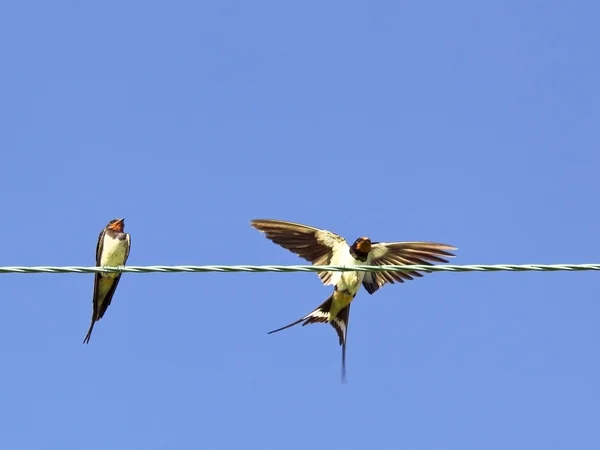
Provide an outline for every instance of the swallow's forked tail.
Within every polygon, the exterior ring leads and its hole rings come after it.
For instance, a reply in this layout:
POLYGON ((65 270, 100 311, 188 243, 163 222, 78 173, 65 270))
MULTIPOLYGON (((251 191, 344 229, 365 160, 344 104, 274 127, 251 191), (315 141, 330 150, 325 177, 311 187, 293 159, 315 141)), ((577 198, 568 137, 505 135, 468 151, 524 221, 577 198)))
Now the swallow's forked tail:
POLYGON ((303 322, 302 326, 314 323, 325 323, 329 322, 336 332, 339 339, 339 343, 342 347, 342 382, 346 382, 346 371, 345 367, 346 357, 346 338, 349 319, 350 303, 345 307, 330 321, 329 315, 332 305, 334 293, 318 307, 311 312, 300 319, 280 328, 267 332, 270 334, 278 332, 303 322))
POLYGON ((88 344, 91 337, 92 331, 94 327, 95 323, 95 320, 92 319, 92 321, 88 331, 83 341, 83 343, 88 344))
POLYGON ((275 330, 268 332, 270 334, 278 332, 303 322, 303 326, 313 323, 325 323, 329 321, 329 313, 331 309, 333 297, 333 293, 328 299, 324 301, 321 305, 311 312, 300 319, 287 325, 275 330))

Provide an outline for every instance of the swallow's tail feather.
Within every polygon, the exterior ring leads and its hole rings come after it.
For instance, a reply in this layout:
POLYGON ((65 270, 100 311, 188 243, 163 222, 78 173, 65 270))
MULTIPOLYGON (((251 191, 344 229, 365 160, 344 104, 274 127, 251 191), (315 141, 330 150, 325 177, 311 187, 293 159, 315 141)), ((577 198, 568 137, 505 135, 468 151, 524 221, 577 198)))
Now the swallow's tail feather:
POLYGON ((342 347, 342 382, 345 383, 346 381, 346 350, 347 332, 349 320, 350 303, 346 307, 341 310, 337 315, 330 323, 337 333, 339 338, 339 343, 342 347))
POLYGON ((339 339, 339 343, 342 347, 342 382, 346 383, 346 339, 349 320, 350 304, 340 310, 336 317, 329 321, 329 314, 332 306, 333 298, 333 294, 328 298, 322 304, 310 313, 298 320, 278 329, 270 331, 268 334, 275 333, 291 327, 300 323, 304 326, 313 323, 325 323, 329 322, 336 332, 339 339))
POLYGON ((300 319, 287 325, 267 333, 270 334, 278 332, 291 327, 298 324, 302 322, 302 326, 313 323, 325 323, 329 321, 329 313, 331 309, 333 298, 333 293, 329 298, 325 300, 322 304, 311 312, 300 319))
POLYGON ((85 338, 84 337, 83 343, 88 344, 91 337, 92 331, 94 327, 95 322, 96 321, 92 320, 91 324, 85 338))

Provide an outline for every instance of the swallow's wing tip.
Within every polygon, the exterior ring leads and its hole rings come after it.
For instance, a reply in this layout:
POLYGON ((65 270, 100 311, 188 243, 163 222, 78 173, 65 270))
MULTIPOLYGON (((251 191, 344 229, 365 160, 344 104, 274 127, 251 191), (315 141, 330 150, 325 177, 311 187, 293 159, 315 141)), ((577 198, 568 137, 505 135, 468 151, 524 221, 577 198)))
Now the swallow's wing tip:
POLYGON ((260 227, 260 222, 262 222, 265 220, 261 219, 254 219, 249 221, 249 223, 251 227, 261 232, 263 232, 263 231, 260 227))
MULTIPOLYGON (((459 248, 453 245, 436 242, 431 244, 437 246, 439 250, 448 251, 455 251, 459 248)), ((450 256, 455 256, 453 255, 447 255, 450 256)))

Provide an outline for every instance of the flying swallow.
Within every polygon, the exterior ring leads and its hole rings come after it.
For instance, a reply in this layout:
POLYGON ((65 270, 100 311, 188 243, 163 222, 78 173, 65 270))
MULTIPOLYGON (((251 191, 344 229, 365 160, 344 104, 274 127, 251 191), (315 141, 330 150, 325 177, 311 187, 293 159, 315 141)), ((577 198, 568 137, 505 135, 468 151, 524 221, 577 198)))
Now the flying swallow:
MULTIPOLYGON (((389 243, 373 242, 367 237, 360 237, 350 246, 343 237, 326 230, 291 222, 265 219, 251 220, 252 226, 265 234, 268 239, 303 258, 315 265, 353 266, 362 265, 430 265, 434 262, 447 263, 446 257, 456 256, 448 252, 457 248, 446 244, 427 242, 395 242, 389 243)), ((303 322, 302 326, 314 323, 330 323, 337 333, 342 350, 342 382, 346 381, 346 344, 350 305, 362 285, 371 295, 387 283, 404 282, 424 275, 418 271, 404 271, 360 272, 317 272, 319 277, 324 285, 334 285, 334 292, 321 305, 297 321, 268 333, 272 334, 303 322)))
MULTIPOLYGON (((129 255, 131 243, 130 235, 124 232, 124 218, 111 220, 101 232, 99 236, 96 251, 96 266, 101 267, 113 267, 125 265, 129 255)), ((121 277, 122 273, 96 273, 94 281, 93 300, 93 313, 90 327, 83 343, 89 343, 94 324, 103 317, 107 309, 110 304, 121 277)))

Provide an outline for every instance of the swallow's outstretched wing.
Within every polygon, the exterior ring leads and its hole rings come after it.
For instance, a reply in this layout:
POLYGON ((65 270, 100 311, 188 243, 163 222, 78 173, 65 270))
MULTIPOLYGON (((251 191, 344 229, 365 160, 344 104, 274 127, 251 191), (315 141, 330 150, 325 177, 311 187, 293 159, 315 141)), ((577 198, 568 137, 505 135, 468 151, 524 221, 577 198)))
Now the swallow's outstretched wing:
MULTIPOLYGON (((335 264, 336 256, 341 252, 343 248, 347 248, 347 244, 343 237, 329 231, 291 222, 277 220, 263 219, 251 220, 251 225, 258 230, 264 233, 268 239, 303 258, 315 265, 326 265, 335 264)), ((318 275, 324 285, 332 284, 332 272, 319 272, 318 275)))
MULTIPOLYGON (((433 265, 433 262, 442 263, 447 263, 446 257, 455 257, 450 251, 457 248, 446 244, 427 242, 395 242, 393 243, 373 243, 366 265, 433 265)), ((363 285, 370 295, 375 292, 386 283, 404 282, 406 280, 411 280, 415 277, 421 277, 424 275, 418 271, 399 271, 395 272, 386 271, 382 272, 367 272, 363 280, 363 285)), ((428 272, 426 269, 421 272, 428 272)))

